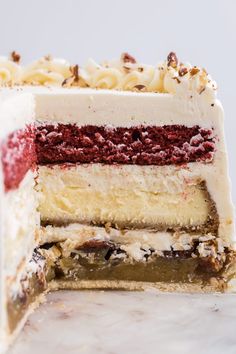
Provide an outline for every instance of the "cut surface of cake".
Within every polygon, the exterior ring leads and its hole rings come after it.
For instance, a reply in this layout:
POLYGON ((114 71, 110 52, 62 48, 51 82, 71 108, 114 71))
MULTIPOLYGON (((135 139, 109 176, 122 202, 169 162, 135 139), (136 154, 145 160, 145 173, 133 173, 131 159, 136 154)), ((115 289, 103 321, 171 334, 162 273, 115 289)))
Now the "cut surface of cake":
POLYGON ((216 98, 216 85, 205 70, 188 64, 179 64, 175 53, 170 53, 166 61, 156 66, 142 65, 125 52, 118 61, 104 62, 101 66, 91 59, 83 69, 62 60, 45 57, 28 66, 21 66, 18 61, 20 57, 13 53, 12 58, 0 58, 0 104, 1 130, 0 134, 1 154, 1 207, 0 211, 1 273, 1 329, 6 343, 19 330, 29 311, 40 301, 40 295, 50 290, 63 289, 112 289, 143 290, 151 286, 159 290, 196 292, 225 291, 230 288, 235 274, 234 219, 227 167, 227 155, 224 141, 223 112, 221 104, 216 98))
MULTIPOLYGON (((37 238, 39 237, 39 215, 37 211, 37 199, 35 187, 36 167, 35 135, 34 118, 34 98, 30 93, 16 94, 9 92, 5 92, 0 95, 1 132, 0 130, 1 148, 0 189, 1 193, 0 206, 0 249, 1 271, 1 293, 0 298, 1 302, 0 331, 1 343, 7 344, 9 338, 9 334, 14 332, 19 323, 30 308, 26 304, 30 305, 29 300, 27 299, 29 287, 29 279, 34 272, 32 265, 32 257, 34 250, 38 244, 37 238), (25 308, 24 314, 22 313, 20 304, 18 304, 19 298, 25 308)), ((36 300, 36 297, 32 296, 31 300, 36 300)))

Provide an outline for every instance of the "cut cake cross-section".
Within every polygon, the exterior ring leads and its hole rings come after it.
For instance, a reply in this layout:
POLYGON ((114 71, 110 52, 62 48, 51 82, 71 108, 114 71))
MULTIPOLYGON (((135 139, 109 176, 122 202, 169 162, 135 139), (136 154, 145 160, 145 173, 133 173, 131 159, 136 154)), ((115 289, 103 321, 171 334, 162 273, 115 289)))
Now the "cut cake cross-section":
POLYGON ((119 60, 98 64, 91 59, 84 68, 70 65, 67 61, 45 57, 23 68, 18 61, 1 57, 0 64, 0 116, 1 120, 0 141, 0 262, 1 344, 8 344, 20 329, 29 313, 42 299, 41 295, 50 290, 63 289, 112 289, 143 290, 150 286, 159 290, 197 292, 224 291, 232 289, 236 271, 233 209, 230 194, 226 150, 224 140, 223 109, 216 97, 216 86, 205 70, 188 64, 180 64, 174 52, 169 54, 167 60, 156 66, 140 64, 130 54, 124 53, 119 60))

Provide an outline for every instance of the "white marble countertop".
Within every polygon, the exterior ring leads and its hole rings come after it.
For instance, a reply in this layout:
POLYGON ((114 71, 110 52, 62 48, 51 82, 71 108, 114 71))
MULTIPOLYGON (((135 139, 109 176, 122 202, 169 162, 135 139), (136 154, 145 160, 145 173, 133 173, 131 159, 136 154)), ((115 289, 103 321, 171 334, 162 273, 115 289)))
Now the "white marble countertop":
POLYGON ((72 354, 76 353, 91 354, 101 353, 108 354, 167 354, 171 353, 192 354, 236 354, 236 295, 232 294, 218 295, 203 295, 161 294, 153 291, 143 292, 91 291, 62 291, 47 295, 47 302, 37 309, 27 322, 24 329, 8 354, 72 354))

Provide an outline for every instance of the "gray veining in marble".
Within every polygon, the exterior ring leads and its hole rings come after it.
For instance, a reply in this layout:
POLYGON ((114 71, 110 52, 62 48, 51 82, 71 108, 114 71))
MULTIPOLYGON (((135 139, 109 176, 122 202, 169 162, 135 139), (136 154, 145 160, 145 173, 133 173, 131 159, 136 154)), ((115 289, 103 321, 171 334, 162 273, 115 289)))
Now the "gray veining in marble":
POLYGON ((29 319, 25 327, 9 354, 60 354, 71 353, 94 354, 98 353, 107 354, 167 354, 171 353, 182 354, 236 354, 236 294, 216 295, 193 295, 159 294, 151 291, 147 292, 80 291, 82 292, 65 291, 48 294, 47 300, 29 319))

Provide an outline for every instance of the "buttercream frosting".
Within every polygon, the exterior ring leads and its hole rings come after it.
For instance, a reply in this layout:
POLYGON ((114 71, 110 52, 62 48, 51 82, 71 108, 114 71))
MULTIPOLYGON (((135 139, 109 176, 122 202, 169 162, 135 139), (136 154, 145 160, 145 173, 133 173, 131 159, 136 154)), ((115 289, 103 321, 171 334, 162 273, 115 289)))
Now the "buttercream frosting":
POLYGON ((70 86, 89 87, 99 89, 112 89, 128 91, 152 92, 178 94, 182 94, 186 92, 198 93, 209 99, 215 98, 215 93, 217 86, 205 69, 186 63, 180 63, 176 56, 172 51, 168 56, 166 60, 156 65, 148 65, 137 62, 133 57, 126 53, 122 53, 120 60, 105 61, 99 65, 94 59, 89 59, 85 66, 71 65, 68 61, 48 56, 43 57, 29 65, 23 66, 16 62, 14 62, 12 58, 0 57, 0 85, 24 84, 72 87, 70 86))

